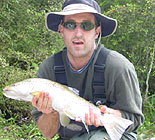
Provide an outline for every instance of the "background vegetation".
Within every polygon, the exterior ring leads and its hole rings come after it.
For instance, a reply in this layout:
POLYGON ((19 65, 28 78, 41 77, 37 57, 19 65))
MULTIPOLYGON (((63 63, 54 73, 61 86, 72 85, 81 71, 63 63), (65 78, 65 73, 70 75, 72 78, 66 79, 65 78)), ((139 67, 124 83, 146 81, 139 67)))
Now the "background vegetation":
MULTIPOLYGON (((32 107, 30 103, 27 103, 13 100, 6 98, 2 95, 2 89, 7 85, 32 77, 36 77, 36 73, 40 64, 44 59, 60 50, 64 47, 63 41, 58 33, 50 32, 46 29, 44 22, 44 17, 47 12, 52 11, 60 11, 63 0, 11 0, 0 0, 0 139, 11 140, 15 139, 26 140, 34 140, 39 139, 46 140, 42 136, 35 124, 31 115, 30 114, 32 107)), ((151 137, 155 137, 155 130, 154 126, 155 118, 155 94, 154 96, 155 83, 154 79, 155 75, 155 67, 153 64, 155 47, 154 43, 155 33, 155 11, 154 13, 155 3, 153 0, 101 0, 97 0, 101 7, 103 13, 117 19, 118 21, 118 28, 115 34, 111 37, 102 39, 101 42, 108 48, 118 51, 127 57, 135 66, 138 76, 143 99, 143 110, 145 117, 145 124, 138 129, 139 139, 150 139, 151 137)), ((52 139, 56 140, 58 136, 52 139)))

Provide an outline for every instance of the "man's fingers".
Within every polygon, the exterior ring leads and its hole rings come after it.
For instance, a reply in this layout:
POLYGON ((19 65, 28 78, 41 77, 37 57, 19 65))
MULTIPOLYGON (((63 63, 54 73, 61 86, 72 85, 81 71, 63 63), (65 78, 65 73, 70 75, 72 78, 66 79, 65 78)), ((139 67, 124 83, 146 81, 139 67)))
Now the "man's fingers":
POLYGON ((52 108, 52 99, 48 94, 47 101, 47 108, 52 108))
POLYGON ((105 113, 107 107, 106 106, 102 106, 101 108, 101 112, 104 113, 105 113))
POLYGON ((85 122, 87 125, 91 125, 90 122, 89 115, 87 114, 85 114, 85 122))
POLYGON ((37 107, 38 98, 35 96, 32 98, 32 105, 35 107, 37 107))
POLYGON ((43 93, 43 98, 42 102, 43 100, 41 108, 44 109, 48 109, 52 106, 47 105, 49 104, 49 97, 48 93, 43 93))
POLYGON ((85 118, 87 126, 88 125, 94 125, 95 121, 95 115, 94 117, 95 113, 94 115, 93 110, 92 108, 89 108, 89 114, 85 114, 85 118))
POLYGON ((101 111, 102 113, 106 113, 113 114, 113 109, 110 108, 104 105, 104 106, 101 107, 101 111))
POLYGON ((98 127, 102 124, 101 123, 97 114, 94 114, 94 119, 95 117, 94 121, 94 125, 97 127, 98 127))
POLYGON ((122 117, 122 112, 121 114, 120 110, 113 109, 106 106, 103 106, 100 108, 102 113, 106 113, 116 115, 114 116, 122 117))
POLYGON ((42 107, 44 99, 44 93, 41 92, 39 95, 39 98, 37 103, 37 107, 38 111, 41 111, 42 109, 42 107))
POLYGON ((102 126, 103 126, 101 123, 98 115, 94 113, 92 108, 89 109, 89 114, 85 114, 85 121, 87 125, 93 125, 97 127, 102 126))
POLYGON ((52 104, 52 100, 48 93, 42 92, 41 91, 38 97, 36 97, 34 96, 32 100, 32 105, 36 107, 38 110, 39 111, 40 111, 47 114, 53 111, 52 104))
POLYGON ((89 120, 90 124, 89 125, 95 124, 94 123, 94 116, 93 109, 91 107, 89 110, 89 114, 90 118, 89 116, 90 122, 89 120))

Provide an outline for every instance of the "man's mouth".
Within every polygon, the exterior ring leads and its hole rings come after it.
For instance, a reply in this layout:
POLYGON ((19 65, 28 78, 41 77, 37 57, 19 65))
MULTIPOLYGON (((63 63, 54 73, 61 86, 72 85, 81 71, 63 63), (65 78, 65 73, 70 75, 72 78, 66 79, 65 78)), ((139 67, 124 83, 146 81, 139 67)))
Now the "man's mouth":
POLYGON ((73 44, 78 45, 82 45, 85 44, 81 41, 73 41, 73 44))

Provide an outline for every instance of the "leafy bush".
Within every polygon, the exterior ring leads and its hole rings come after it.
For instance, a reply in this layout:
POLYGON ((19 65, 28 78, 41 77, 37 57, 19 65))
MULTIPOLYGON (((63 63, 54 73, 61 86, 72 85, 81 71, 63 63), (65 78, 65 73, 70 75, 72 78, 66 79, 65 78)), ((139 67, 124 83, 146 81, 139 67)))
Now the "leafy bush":
MULTIPOLYGON (((2 93, 2 88, 3 88, 7 85, 9 85, 18 81, 32 77, 34 77, 34 73, 33 71, 29 72, 24 70, 22 70, 18 68, 14 68, 13 66, 9 66, 8 62, 7 64, 5 60, 6 59, 0 59, 0 64, 1 62, 2 66, 0 69, 0 82, 1 84, 0 93, 2 93), (18 79, 15 78, 18 77, 18 79)), ((5 97, 1 94, 0 95, 0 109, 3 114, 5 114, 5 118, 9 118, 18 115, 18 116, 20 120, 22 116, 23 117, 30 116, 30 109, 32 109, 31 103, 29 103, 21 102, 10 99, 9 99, 5 97)))
POLYGON ((154 52, 155 47, 154 44, 154 39, 155 29, 154 31, 155 24, 153 24, 154 20, 153 18, 155 15, 153 11, 153 2, 148 0, 144 5, 129 4, 122 6, 116 6, 107 12, 107 16, 108 15, 117 19, 118 21, 118 28, 113 36, 103 39, 102 40, 106 47, 110 48, 119 52, 126 56, 134 65, 136 69, 140 83, 140 86, 144 97, 146 86, 147 75, 150 69, 151 68, 151 74, 150 72, 149 79, 149 90, 146 94, 153 94, 152 88, 150 88, 154 86, 153 78, 155 74, 154 71, 155 66, 151 67, 150 67, 153 62, 154 52))
POLYGON ((39 0, 35 1, 30 0, 26 1, 10 0, 2 0, 0 3, 0 56, 0 115, 3 114, 0 118, 0 138, 7 139, 11 139, 30 138, 34 137, 39 139, 43 136, 38 131, 36 127, 32 117, 30 113, 33 107, 30 103, 8 99, 2 95, 2 89, 6 86, 28 78, 35 77, 40 63, 47 57, 63 48, 63 41, 59 35, 55 33, 48 31, 45 26, 44 21, 44 17, 46 12, 50 9, 50 11, 60 9, 59 5, 64 1, 60 1, 57 5, 57 1, 43 1, 45 2, 39 0), (25 126, 24 124, 23 118, 27 119, 25 126), (3 129, 8 127, 10 131, 3 129), (57 8, 53 8, 56 4, 57 8))
MULTIPOLYGON (((2 90, 5 86, 28 78, 35 77, 40 63, 46 58, 62 49, 64 46, 63 40, 59 34, 53 32, 49 32, 45 27, 44 20, 45 13, 49 11, 59 11, 64 0, 48 0, 44 1, 40 0, 32 1, 34 0, 0 0, 0 5, 0 75, 0 139, 21 139, 19 138, 30 139, 34 138, 39 139, 44 139, 32 119, 30 112, 32 108, 32 104, 13 100, 7 98, 2 95, 2 90)), ((154 86, 154 75, 155 77, 153 61, 154 63, 154 36, 155 32, 154 25, 154 2, 151 0, 115 0, 117 1, 110 0, 106 1, 101 0, 97 0, 100 4, 102 10, 105 14, 115 18, 118 20, 118 28, 115 34, 108 38, 100 40, 106 47, 117 51, 126 56, 135 66, 137 72, 144 101, 144 112, 146 120, 143 126, 139 130, 139 134, 144 134, 151 137, 153 132, 154 114, 155 99, 153 92, 154 86)), ((57 139, 57 137, 53 139, 57 139)))
POLYGON ((155 99, 154 92, 153 90, 155 86, 154 82, 155 70, 155 65, 153 65, 154 59, 154 55, 155 47, 154 43, 155 27, 154 21, 155 13, 153 12, 154 6, 154 5, 153 1, 148 0, 139 2, 144 4, 140 4, 128 3, 124 5, 119 5, 115 6, 108 10, 105 14, 117 19, 118 21, 118 28, 113 36, 103 39, 101 41, 105 46, 109 48, 117 51, 126 56, 134 65, 139 79, 141 92, 143 97, 143 110, 146 120, 143 126, 139 129, 139 133, 141 134, 145 134, 145 140, 148 135, 150 139, 152 135, 153 138, 153 124, 155 121, 154 113, 155 111, 154 105, 155 107, 155 99))
MULTIPOLYGON (((17 139, 20 140, 47 140, 47 139, 43 137, 41 133, 37 127, 34 121, 32 119, 30 122, 30 120, 26 118, 22 118, 17 126, 15 117, 13 118, 11 118, 7 120, 2 117, 4 116, 0 116, 0 139, 17 140, 17 139)), ((57 135, 51 140, 57 140, 59 136, 57 135)))

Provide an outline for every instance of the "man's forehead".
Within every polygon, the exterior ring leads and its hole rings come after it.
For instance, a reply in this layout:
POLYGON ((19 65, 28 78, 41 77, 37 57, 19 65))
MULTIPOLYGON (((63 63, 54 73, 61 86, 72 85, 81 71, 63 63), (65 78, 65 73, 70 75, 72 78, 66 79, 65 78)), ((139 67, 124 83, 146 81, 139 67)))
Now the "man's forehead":
POLYGON ((76 21, 81 20, 83 20, 81 21, 86 20, 95 21, 95 16, 91 13, 80 13, 76 14, 70 15, 65 15, 64 17, 64 21, 71 19, 74 20, 78 20, 76 21))

